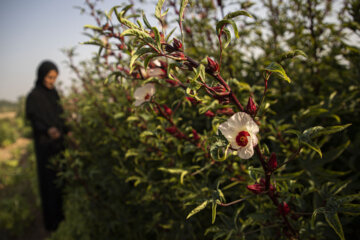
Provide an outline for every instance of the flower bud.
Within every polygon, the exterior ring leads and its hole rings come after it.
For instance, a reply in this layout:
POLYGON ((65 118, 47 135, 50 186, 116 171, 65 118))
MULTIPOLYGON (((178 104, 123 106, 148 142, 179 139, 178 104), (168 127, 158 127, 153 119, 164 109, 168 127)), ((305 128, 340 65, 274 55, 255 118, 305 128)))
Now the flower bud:
POLYGON ((259 194, 263 192, 264 192, 265 188, 265 186, 264 185, 260 183, 256 183, 256 184, 246 186, 248 187, 246 188, 255 194, 259 194))
POLYGON ((165 109, 166 114, 170 116, 172 114, 172 110, 168 107, 165 105, 163 105, 164 111, 165 109))
POLYGON ((182 46, 183 46, 182 42, 178 40, 175 38, 173 38, 173 45, 174 49, 178 51, 182 51, 182 46))
POLYGON ((251 97, 249 97, 247 107, 246 109, 247 113, 251 115, 255 115, 255 114, 257 110, 257 109, 256 105, 251 97))
POLYGON ((165 51, 169 53, 175 52, 176 50, 174 47, 168 44, 166 44, 165 47, 165 51))
POLYGON ((290 208, 286 202, 284 200, 284 202, 279 204, 278 207, 278 211, 279 209, 280 214, 285 215, 286 215, 290 212, 290 208))
POLYGON ((272 153, 270 157, 268 162, 268 166, 269 170, 274 171, 277 167, 277 158, 275 153, 272 153))
POLYGON ((207 58, 208 62, 207 69, 211 72, 215 73, 219 72, 219 66, 217 62, 208 57, 207 58))
POLYGON ((194 129, 192 129, 193 137, 195 141, 198 141, 200 138, 196 130, 194 129))
POLYGON ((199 102, 199 101, 192 97, 185 96, 187 97, 185 98, 193 104, 193 105, 197 105, 199 102))
POLYGON ((165 129, 168 133, 173 134, 175 134, 177 132, 177 128, 174 126, 170 126, 172 127, 169 127, 165 129))
POLYGON ((205 114, 205 116, 212 118, 216 116, 215 115, 212 111, 208 110, 205 114))
POLYGON ((179 59, 176 60, 186 60, 186 59, 185 55, 181 52, 176 52, 171 55, 174 57, 179 59))

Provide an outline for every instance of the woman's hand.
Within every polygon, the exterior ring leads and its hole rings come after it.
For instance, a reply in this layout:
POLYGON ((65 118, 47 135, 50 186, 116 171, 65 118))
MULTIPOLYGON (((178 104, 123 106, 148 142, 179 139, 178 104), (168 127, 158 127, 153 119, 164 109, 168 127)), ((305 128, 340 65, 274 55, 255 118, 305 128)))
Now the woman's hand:
POLYGON ((61 135, 60 131, 55 127, 50 127, 48 130, 48 134, 50 137, 50 138, 54 140, 59 138, 61 135))

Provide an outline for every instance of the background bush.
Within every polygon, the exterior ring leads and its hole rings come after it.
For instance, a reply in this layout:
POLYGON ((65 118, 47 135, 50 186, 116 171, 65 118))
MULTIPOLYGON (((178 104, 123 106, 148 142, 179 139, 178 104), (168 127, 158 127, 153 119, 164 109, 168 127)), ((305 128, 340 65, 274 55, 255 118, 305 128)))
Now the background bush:
POLYGON ((105 12, 96 9, 95 2, 88 2, 83 10, 94 16, 97 26, 86 25, 90 39, 86 44, 98 45, 99 49, 94 58, 77 66, 73 64, 74 50, 68 50, 69 65, 77 75, 78 80, 64 104, 74 135, 72 145, 59 160, 62 180, 66 182, 66 220, 50 239, 310 239, 354 239, 359 234, 356 227, 359 223, 359 170, 357 145, 359 147, 359 53, 358 38, 360 22, 358 1, 345 1, 341 2, 296 0, 280 1, 265 0, 257 4, 247 1, 193 1, 186 7, 183 22, 179 15, 187 1, 181 3, 159 1, 155 12, 156 22, 152 26, 136 7, 115 6, 112 10, 105 12), (221 86, 205 57, 210 57, 220 64, 220 73, 243 107, 251 95, 259 108, 256 120, 260 123, 259 142, 259 154, 245 161, 231 154, 221 159, 216 154, 228 144, 217 132, 218 125, 228 119, 233 112, 242 111, 232 99, 211 96, 204 86, 215 87, 221 86), (156 84, 156 95, 141 107, 134 107, 134 89, 150 82, 156 84), (276 189, 277 204, 269 198, 269 191, 256 195, 245 187, 258 182, 262 178, 267 178, 276 189), (266 163, 272 151, 276 153, 279 168, 268 179, 259 159, 266 163), (174 26, 177 39, 182 42, 184 52, 170 50, 175 46, 169 34, 174 26), (131 61, 150 42, 154 49, 131 61), (234 19, 227 13, 237 10, 247 10, 234 19), (283 213, 280 206, 285 201, 291 210, 287 215, 283 213), (322 125, 326 130, 320 137, 314 138, 319 130, 322 125), (221 46, 218 36, 222 28, 223 33, 221 46), (177 19, 181 23, 183 31, 177 25, 177 19), (288 75, 292 83, 284 81, 288 75), (165 105, 172 110, 167 114, 165 105), (167 7, 170 13, 163 16, 167 7), (161 66, 157 65, 156 59, 162 62, 161 66), (134 33, 126 29, 138 29, 134 33), (165 32, 163 41, 160 32, 165 32), (194 64, 189 57, 201 65, 194 64), (254 18, 246 17, 249 12, 254 18))

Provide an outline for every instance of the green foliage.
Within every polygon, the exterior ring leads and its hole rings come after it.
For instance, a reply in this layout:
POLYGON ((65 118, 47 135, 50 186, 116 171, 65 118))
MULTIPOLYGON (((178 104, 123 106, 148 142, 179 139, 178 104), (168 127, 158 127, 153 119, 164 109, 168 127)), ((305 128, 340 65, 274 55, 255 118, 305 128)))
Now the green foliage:
MULTIPOLYGON (((214 6, 214 1, 193 2, 193 8, 188 8, 188 1, 183 1, 174 7, 168 1, 159 1, 154 8, 158 24, 150 24, 144 14, 126 16, 127 11, 143 13, 132 6, 115 7, 105 15, 110 28, 103 24, 93 29, 92 40, 106 38, 106 45, 98 44, 105 49, 89 61, 76 66, 69 62, 82 84, 63 102, 74 133, 73 146, 64 153, 62 179, 69 183, 67 190, 66 220, 51 239, 83 239, 346 239, 354 239, 359 233, 355 227, 359 222, 358 213, 359 169, 357 147, 360 143, 358 118, 360 98, 359 46, 344 41, 349 35, 357 20, 354 6, 346 2, 335 23, 326 20, 333 13, 331 0, 324 4, 319 1, 265 1, 261 4, 267 16, 260 16, 255 10, 255 5, 242 3, 244 8, 227 14, 226 1, 221 1, 223 5, 214 6), (258 143, 251 158, 242 160, 227 138, 218 129, 233 113, 246 111, 259 126, 258 143), (175 27, 174 34, 182 34, 181 42, 171 41, 166 29, 175 27), (155 93, 134 94, 139 87, 150 88, 155 86, 155 93), (277 165, 270 167, 270 153, 276 153, 277 165), (245 106, 250 96, 255 102, 255 110, 245 106), (134 98, 145 100, 140 106, 134 107, 134 98), (254 17, 234 21, 236 17, 241 15, 254 17), (231 33, 227 26, 233 27, 235 38, 231 38, 231 33), (137 21, 141 17, 147 29, 137 21), (179 11, 179 15, 167 13, 179 11), (273 76, 285 81, 276 81, 273 76)), ((104 14, 99 10, 99 18, 104 14)))

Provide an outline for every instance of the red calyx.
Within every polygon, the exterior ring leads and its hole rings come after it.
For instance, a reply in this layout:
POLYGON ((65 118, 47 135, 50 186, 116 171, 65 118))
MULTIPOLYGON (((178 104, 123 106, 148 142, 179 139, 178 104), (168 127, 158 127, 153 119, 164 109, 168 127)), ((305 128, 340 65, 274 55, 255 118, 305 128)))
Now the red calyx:
POLYGON ((200 102, 194 98, 190 97, 186 97, 186 99, 192 103, 194 105, 196 105, 200 102))
POLYGON ((207 58, 208 61, 207 70, 213 73, 218 73, 219 71, 219 66, 217 62, 208 57, 207 58))
POLYGON ((269 170, 274 171, 277 167, 277 158, 275 153, 272 153, 270 157, 268 162, 268 166, 269 170))
POLYGON ((290 208, 286 202, 284 200, 284 202, 279 204, 278 207, 278 209, 280 213, 281 214, 285 216, 290 212, 290 208))
POLYGON ((212 111, 208 110, 205 114, 205 116, 212 118, 216 116, 215 115, 212 111))
POLYGON ((255 115, 255 114, 257 110, 257 109, 256 105, 251 97, 249 97, 247 106, 246 111, 247 113, 251 115, 255 115))
POLYGON ((246 188, 255 194, 259 194, 265 191, 265 186, 260 183, 256 183, 256 184, 246 186, 248 187, 246 188))
POLYGON ((177 128, 174 126, 170 126, 172 127, 169 127, 165 129, 168 133, 173 134, 177 132, 177 128))
POLYGON ((164 111, 165 109, 166 114, 170 116, 172 114, 172 110, 168 107, 165 105, 163 105, 164 111))
POLYGON ((192 129, 193 137, 195 141, 198 141, 200 138, 196 130, 194 129, 192 129))
POLYGON ((175 38, 173 38, 173 48, 177 51, 182 51, 182 49, 183 45, 181 41, 180 41, 175 38))

